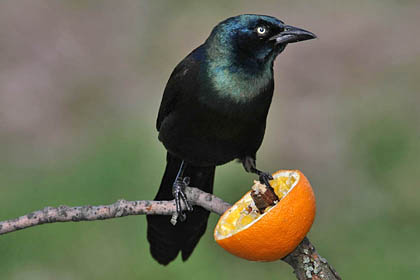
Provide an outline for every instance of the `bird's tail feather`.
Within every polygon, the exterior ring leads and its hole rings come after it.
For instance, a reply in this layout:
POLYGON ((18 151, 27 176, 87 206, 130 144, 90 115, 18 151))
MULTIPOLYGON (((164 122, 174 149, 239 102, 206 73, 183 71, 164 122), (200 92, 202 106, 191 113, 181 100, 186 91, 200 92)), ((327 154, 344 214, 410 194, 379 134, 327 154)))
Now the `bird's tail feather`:
MULTIPOLYGON (((161 264, 166 265, 176 258, 181 250, 183 260, 186 261, 193 251, 201 237, 205 232, 210 212, 201 207, 195 205, 193 212, 188 212, 187 217, 185 222, 179 222, 174 226, 170 222, 171 216, 151 215, 147 216, 147 238, 150 244, 150 251, 152 256, 161 264)), ((184 177, 190 177, 191 186, 197 187, 206 192, 212 193, 215 171, 215 166, 207 167, 197 167, 187 164, 184 173, 184 177)), ((158 192, 154 200, 173 200, 172 187, 182 161, 169 153, 167 155, 167 163, 164 175, 158 192)))

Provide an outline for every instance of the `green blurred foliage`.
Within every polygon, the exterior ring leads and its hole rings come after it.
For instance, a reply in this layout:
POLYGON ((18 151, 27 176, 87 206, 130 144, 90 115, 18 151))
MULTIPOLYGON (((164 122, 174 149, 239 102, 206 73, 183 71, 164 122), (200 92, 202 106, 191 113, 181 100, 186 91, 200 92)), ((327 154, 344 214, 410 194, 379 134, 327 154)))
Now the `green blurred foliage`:
MULTIPOLYGON (((276 92, 269 115, 265 140, 257 158, 261 169, 274 171, 281 168, 300 168, 310 180, 317 196, 317 218, 309 236, 321 255, 327 258, 344 279, 416 279, 420 260, 420 222, 420 192, 418 175, 420 171, 420 85, 420 37, 412 35, 418 33, 420 5, 418 1, 273 1, 247 1, 104 1, 100 3, 93 1, 3 1, 0 5, 0 199, 0 220, 9 219, 47 206, 108 204, 120 199, 153 199, 165 167, 165 151, 157 139, 154 123, 162 92, 171 71, 179 60, 205 39, 214 25, 226 17, 243 13, 260 13, 272 15, 315 32, 320 39, 287 48, 276 63, 276 92)), ((144 217, 129 217, 104 221, 45 225, 5 235, 0 237, 0 279, 217 279, 295 279, 291 269, 283 262, 255 263, 233 257, 216 245, 211 233, 219 217, 211 215, 207 232, 187 263, 177 260, 166 268, 156 264, 149 255, 144 217)), ((245 173, 239 164, 233 162, 216 170, 215 194, 233 203, 247 191, 255 177, 245 173)))

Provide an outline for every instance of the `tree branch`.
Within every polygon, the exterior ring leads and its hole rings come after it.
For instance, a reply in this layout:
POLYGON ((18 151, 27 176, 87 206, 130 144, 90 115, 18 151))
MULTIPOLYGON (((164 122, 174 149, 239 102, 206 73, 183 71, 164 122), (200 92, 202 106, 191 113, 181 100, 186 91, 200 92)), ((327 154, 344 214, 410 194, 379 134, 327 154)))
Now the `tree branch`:
MULTIPOLYGON (((0 235, 35 226, 41 225, 46 223, 65 222, 91 221, 109 219, 122 217, 130 215, 174 215, 176 210, 174 201, 153 201, 145 200, 133 201, 119 200, 111 205, 67 207, 69 206, 47 207, 42 210, 35 211, 15 219, 3 221, 0 221, 0 235)), ((323 279, 328 280, 337 279, 341 279, 328 262, 317 253, 312 245, 306 237, 297 248, 282 260, 292 266, 298 279, 323 279)), ((198 205, 221 216, 231 205, 219 198, 211 194, 202 191, 196 188, 187 187, 185 191, 188 199, 193 205, 198 205)))
POLYGON ((330 266, 326 259, 320 256, 316 251, 314 247, 306 236, 304 239, 298 246, 294 251, 284 258, 282 260, 292 266, 296 275, 297 279, 311 279, 315 280, 322 279, 334 279, 341 280, 341 278, 332 266, 330 266))

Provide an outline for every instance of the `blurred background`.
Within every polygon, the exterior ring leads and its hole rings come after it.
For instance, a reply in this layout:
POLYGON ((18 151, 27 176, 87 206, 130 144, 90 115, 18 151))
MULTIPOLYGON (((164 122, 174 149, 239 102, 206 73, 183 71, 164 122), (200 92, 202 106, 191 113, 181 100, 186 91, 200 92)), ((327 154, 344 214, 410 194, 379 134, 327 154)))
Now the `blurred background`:
MULTIPOLYGON (((160 182, 165 163, 165 150, 157 139, 155 120, 165 84, 174 66, 193 49, 204 41, 215 24, 228 17, 243 13, 269 14, 316 33, 320 39, 289 46, 275 63, 276 88, 264 142, 258 154, 259 167, 273 172, 282 168, 300 168, 312 182, 317 198, 317 217, 309 236, 321 255, 328 259, 344 279, 416 279, 420 265, 420 192, 419 183, 420 163, 420 39, 418 32, 420 24, 420 2, 407 0, 360 1, 102 1, 6 1, 0 4, 0 220, 10 219, 47 206, 108 204, 120 199, 152 199, 160 182)), ((230 255, 213 242, 212 231, 218 217, 212 213, 207 232, 188 262, 176 261, 167 267, 160 266, 149 257, 144 215, 104 221, 46 225, 0 236, 0 279, 295 279, 291 269, 284 262, 264 263, 247 262, 230 255)), ((231 163, 216 170, 215 194, 233 203, 248 190, 255 177, 245 173, 240 164, 231 163)))

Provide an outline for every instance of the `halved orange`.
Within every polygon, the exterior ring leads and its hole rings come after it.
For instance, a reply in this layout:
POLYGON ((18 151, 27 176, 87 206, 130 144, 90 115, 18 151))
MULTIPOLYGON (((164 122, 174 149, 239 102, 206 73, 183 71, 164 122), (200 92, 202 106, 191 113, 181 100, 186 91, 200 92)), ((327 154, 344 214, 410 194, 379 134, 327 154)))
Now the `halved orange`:
POLYGON ((309 182, 302 172, 298 170, 280 170, 273 174, 273 179, 270 183, 280 200, 278 203, 271 207, 267 208, 263 214, 259 213, 250 195, 251 191, 247 193, 220 217, 214 232, 214 238, 219 245, 229 252, 237 256, 248 260, 257 261, 273 261, 284 257, 293 251, 306 235, 310 229, 315 218, 316 206, 315 197, 311 186, 309 182))

